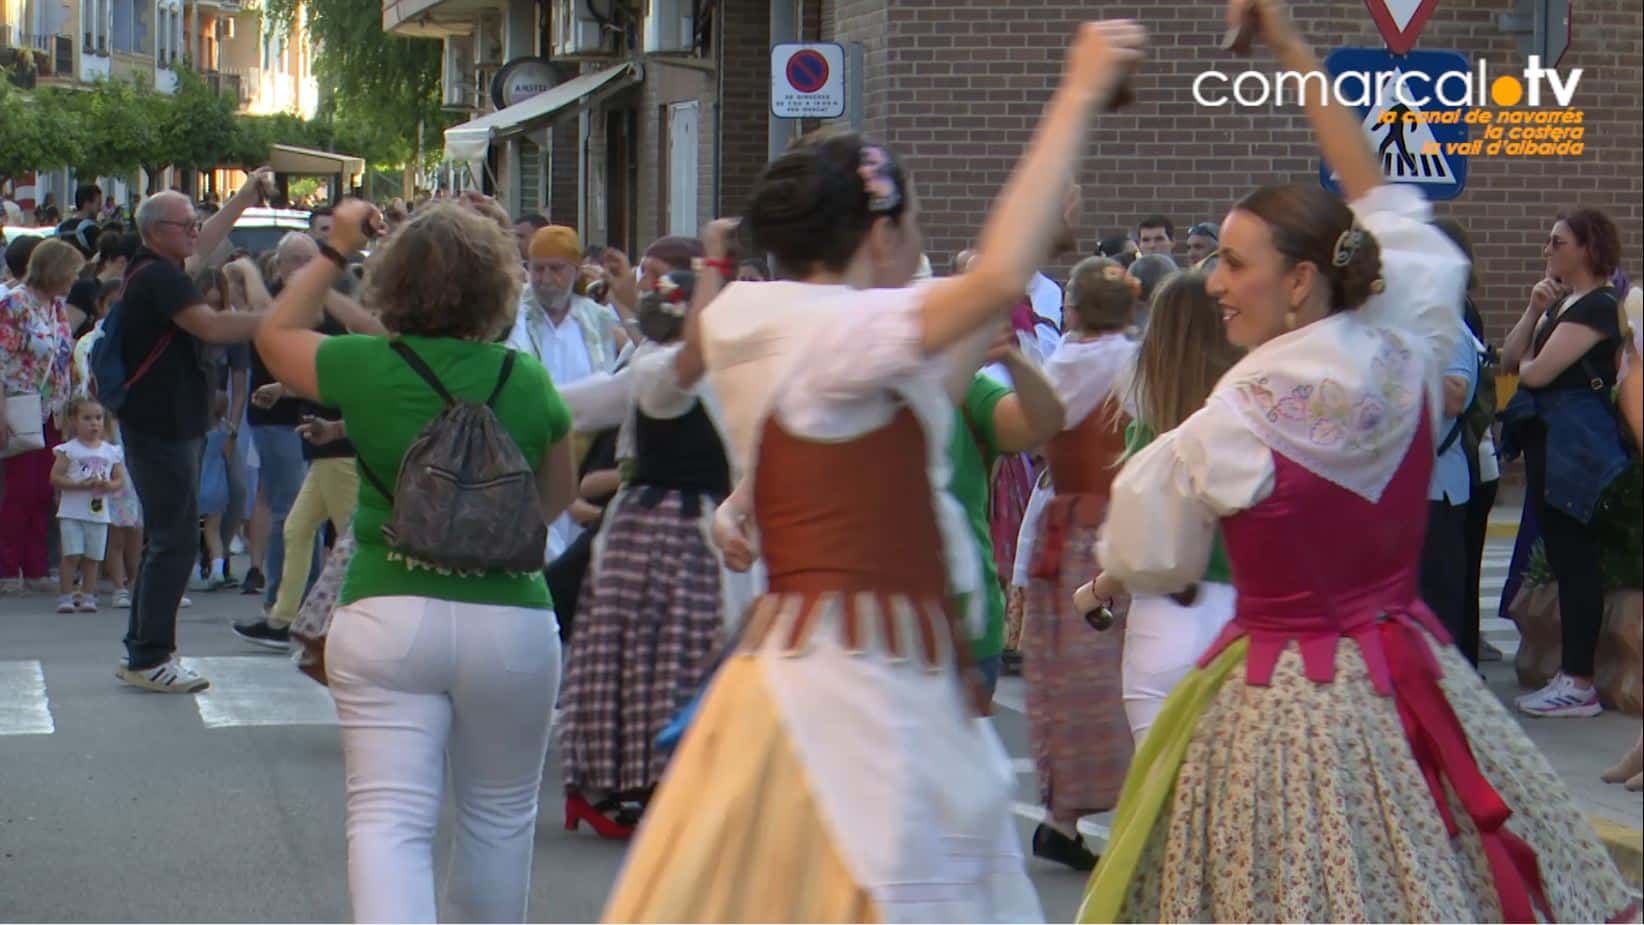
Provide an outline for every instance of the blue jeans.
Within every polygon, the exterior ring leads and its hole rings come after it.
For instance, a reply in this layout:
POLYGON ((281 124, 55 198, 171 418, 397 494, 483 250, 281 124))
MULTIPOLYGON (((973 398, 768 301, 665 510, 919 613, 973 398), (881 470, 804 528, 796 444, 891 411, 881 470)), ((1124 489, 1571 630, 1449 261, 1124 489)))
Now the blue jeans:
POLYGON ((283 570, 284 546, 283 536, 285 519, 302 485, 306 472, 306 463, 303 457, 301 438, 292 427, 267 425, 252 427, 252 437, 260 461, 259 480, 261 494, 271 508, 272 520, 265 563, 261 563, 266 585, 265 606, 272 607, 277 597, 279 581, 283 570))
POLYGON ((987 694, 991 698, 995 692, 1002 668, 1002 655, 994 655, 985 658, 977 659, 975 665, 982 677, 987 694))

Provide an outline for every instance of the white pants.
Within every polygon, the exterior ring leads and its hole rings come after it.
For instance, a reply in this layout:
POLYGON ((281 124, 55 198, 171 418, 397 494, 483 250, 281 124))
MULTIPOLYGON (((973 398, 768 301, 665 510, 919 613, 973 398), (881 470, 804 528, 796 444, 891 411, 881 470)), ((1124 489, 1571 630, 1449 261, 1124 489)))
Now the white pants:
POLYGON ((1197 601, 1186 608, 1168 597, 1136 596, 1128 612, 1123 648, 1122 679, 1124 709, 1138 747, 1155 720, 1168 694, 1185 677, 1233 615, 1235 595, 1231 584, 1199 582, 1197 601))
POLYGON ((417 597, 380 597, 361 600, 336 611, 326 646, 326 665, 339 719, 346 771, 348 879, 356 922, 434 922, 437 916, 432 851, 449 757, 457 817, 445 898, 452 919, 467 922, 523 922, 526 918, 538 797, 561 666, 556 618, 553 611, 467 604, 417 597))

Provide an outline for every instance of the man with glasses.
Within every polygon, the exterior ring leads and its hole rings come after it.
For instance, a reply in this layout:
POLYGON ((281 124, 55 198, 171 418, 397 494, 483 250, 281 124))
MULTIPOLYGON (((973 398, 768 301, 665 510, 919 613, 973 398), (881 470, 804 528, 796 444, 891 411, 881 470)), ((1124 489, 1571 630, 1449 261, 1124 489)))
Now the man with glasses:
MULTIPOLYGON (((121 319, 120 347, 128 379, 125 402, 118 412, 127 467, 143 509, 145 541, 135 586, 125 642, 127 656, 115 673, 122 681, 147 690, 170 693, 194 693, 209 687, 205 678, 182 666, 175 656, 177 611, 196 558, 199 526, 198 499, 204 437, 210 425, 209 402, 214 390, 201 357, 204 343, 243 343, 253 338, 263 314, 214 311, 193 285, 187 272, 206 264, 222 244, 237 218, 253 203, 264 168, 254 173, 218 214, 202 226, 188 197, 173 191, 154 194, 137 206, 135 222, 143 243, 126 271, 119 308, 121 319)), ((247 283, 262 286, 253 273, 247 283)))

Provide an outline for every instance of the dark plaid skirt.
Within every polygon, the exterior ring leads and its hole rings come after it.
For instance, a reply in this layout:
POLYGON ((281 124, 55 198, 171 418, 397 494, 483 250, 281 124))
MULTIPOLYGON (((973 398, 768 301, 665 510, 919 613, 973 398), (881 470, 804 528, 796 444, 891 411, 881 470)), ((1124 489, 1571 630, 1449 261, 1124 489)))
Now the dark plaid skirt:
POLYGON ((665 767, 668 756, 654 747, 658 734, 698 690, 724 642, 719 565, 703 533, 701 516, 688 516, 684 493, 669 490, 650 508, 636 492, 625 493, 607 513, 603 553, 589 574, 580 602, 560 697, 559 736, 566 787, 590 794, 643 792, 655 786, 665 767))

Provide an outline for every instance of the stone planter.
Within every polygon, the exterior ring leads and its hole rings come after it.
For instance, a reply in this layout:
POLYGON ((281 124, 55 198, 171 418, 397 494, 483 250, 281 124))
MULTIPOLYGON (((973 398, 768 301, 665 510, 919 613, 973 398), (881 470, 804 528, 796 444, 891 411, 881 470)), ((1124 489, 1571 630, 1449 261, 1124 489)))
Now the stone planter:
MULTIPOLYGON (((1644 711, 1644 590, 1619 590, 1606 593, 1602 628, 1595 661, 1595 679, 1603 705, 1635 716, 1644 711)), ((1561 628, 1556 583, 1524 584, 1509 607, 1509 615, 1518 626, 1521 639, 1515 662, 1519 685, 1535 690, 1546 684, 1559 669, 1561 654, 1561 628)))

